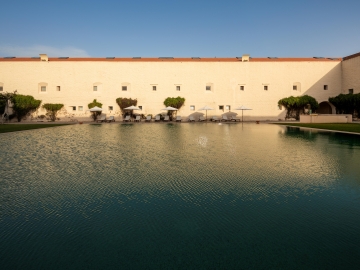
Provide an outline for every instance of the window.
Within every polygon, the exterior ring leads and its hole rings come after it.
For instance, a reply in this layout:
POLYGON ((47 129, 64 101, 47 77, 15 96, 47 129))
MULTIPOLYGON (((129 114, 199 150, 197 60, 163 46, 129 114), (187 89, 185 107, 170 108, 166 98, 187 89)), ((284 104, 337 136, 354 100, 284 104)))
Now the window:
POLYGON ((152 86, 152 90, 155 91, 157 90, 157 87, 156 86, 152 86))
POLYGON ((127 91, 127 86, 122 86, 122 91, 127 91))
POLYGON ((297 85, 293 85, 293 90, 296 91, 297 91, 297 85))
POLYGON ((76 111, 76 106, 71 106, 73 111, 76 111))
POLYGON ((56 86, 56 91, 60 91, 60 86, 56 86))
POLYGON ((206 91, 211 91, 211 86, 206 86, 206 91))
POLYGON ((0 86, 0 91, 3 91, 3 86, 0 86))
POLYGON ((190 109, 191 111, 195 111, 195 106, 194 105, 190 105, 190 109))
POLYGON ((349 90, 349 94, 353 94, 354 93, 353 89, 349 89, 348 92, 349 90))
POLYGON ((97 91, 97 89, 98 91, 97 86, 93 86, 93 91, 97 91))
POLYGON ((231 107, 230 105, 226 105, 225 108, 225 109, 230 111, 231 107))
POLYGON ((282 105, 278 105, 278 109, 281 110, 282 110, 282 105))
POLYGON ((267 91, 268 89, 268 85, 264 85, 264 90, 267 91))
POLYGON ((176 91, 180 91, 180 86, 178 84, 176 87, 176 91))
POLYGON ((113 106, 108 106, 108 110, 111 111, 113 111, 113 106))
POLYGON ((78 106, 78 110, 81 111, 83 111, 83 106, 78 106))
POLYGON ((143 106, 138 106, 139 109, 142 110, 143 106))
POLYGON ((324 85, 323 89, 326 90, 328 90, 328 85, 324 85))
POLYGON ((46 92, 46 86, 41 86, 41 92, 46 92))
POLYGON ((223 105, 219 105, 219 110, 223 110, 222 111, 224 110, 224 106, 223 105))
POLYGON ((241 91, 244 91, 244 87, 245 89, 244 85, 241 85, 240 88, 241 91))

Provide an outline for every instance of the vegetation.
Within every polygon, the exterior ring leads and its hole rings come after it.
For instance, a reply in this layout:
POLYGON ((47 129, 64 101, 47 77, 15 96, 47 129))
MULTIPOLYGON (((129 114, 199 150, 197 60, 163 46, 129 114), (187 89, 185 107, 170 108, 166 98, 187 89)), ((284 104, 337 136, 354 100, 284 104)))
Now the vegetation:
POLYGON ((137 99, 125 98, 117 98, 116 101, 117 104, 119 105, 122 115, 126 115, 126 113, 124 109, 131 106, 136 106, 137 104, 137 99))
POLYGON ((356 133, 360 133, 360 124, 354 123, 278 123, 276 124, 284 125, 313 128, 339 131, 352 132, 356 133))
POLYGON ((303 95, 305 96, 300 96, 296 97, 292 96, 285 98, 282 99, 278 101, 278 105, 281 105, 285 107, 287 111, 285 119, 294 118, 299 121, 300 115, 301 114, 305 114, 305 109, 316 111, 318 109, 319 105, 315 98, 312 97, 307 95, 303 95))
POLYGON ((16 94, 16 90, 14 93, 0 93, 0 113, 1 115, 4 114, 6 106, 9 100, 12 104, 13 103, 13 99, 16 94))
MULTIPOLYGON (((179 96, 175 98, 173 97, 169 97, 164 100, 163 104, 167 107, 169 106, 175 108, 179 110, 184 104, 186 99, 179 96)), ((168 114, 172 120, 174 112, 177 112, 175 111, 168 111, 168 114)))
POLYGON ((47 111, 47 115, 48 115, 51 121, 55 121, 56 120, 58 111, 62 109, 65 106, 62 104, 55 104, 47 103, 42 105, 42 107, 47 111))
POLYGON ((355 117, 359 117, 360 115, 360 93, 356 94, 339 94, 338 96, 329 98, 329 102, 333 104, 336 108, 337 115, 338 114, 351 114, 355 117))
MULTIPOLYGON (((97 107, 102 108, 102 103, 97 102, 96 98, 95 100, 94 98, 93 102, 92 102, 88 104, 88 108, 90 109, 94 107, 97 107)), ((100 111, 96 111, 98 112, 91 112, 91 118, 95 121, 96 121, 98 116, 101 115, 102 112, 100 111)))
POLYGON ((25 116, 26 116, 34 112, 40 107, 41 101, 42 100, 37 100, 32 96, 28 95, 24 95, 14 94, 13 98, 12 99, 13 106, 12 108, 16 117, 19 123, 25 116))
POLYGON ((0 125, 0 133, 12 132, 19 131, 27 130, 44 128, 60 126, 65 125, 67 124, 7 124, 5 125, 0 125))

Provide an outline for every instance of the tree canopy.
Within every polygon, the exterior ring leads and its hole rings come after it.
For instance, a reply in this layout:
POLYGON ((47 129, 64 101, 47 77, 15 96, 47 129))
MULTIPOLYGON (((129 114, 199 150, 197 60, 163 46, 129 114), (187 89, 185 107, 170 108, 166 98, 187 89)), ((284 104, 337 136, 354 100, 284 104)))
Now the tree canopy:
POLYGON ((165 99, 163 104, 167 107, 170 106, 175 108, 179 110, 184 104, 185 102, 185 98, 183 98, 179 96, 178 97, 174 98, 176 97, 169 97, 165 99))
POLYGON ((19 123, 25 116, 26 116, 35 111, 40 107, 41 101, 42 100, 37 100, 32 96, 28 95, 24 95, 14 94, 12 102, 13 102, 13 106, 12 108, 16 117, 19 123))
MULTIPOLYGON (((88 108, 90 109, 94 107, 97 107, 102 108, 102 103, 96 101, 98 100, 94 99, 93 102, 92 102, 88 104, 88 108)), ((91 118, 95 121, 96 121, 98 116, 101 115, 102 112, 100 111, 96 111, 98 112, 91 112, 91 118)))
POLYGON ((47 103, 42 105, 42 107, 47 111, 47 115, 48 115, 51 121, 55 121, 56 120, 58 111, 61 110, 64 106, 64 104, 55 104, 47 103))
POLYGON ((360 93, 356 94, 339 94, 338 96, 332 97, 329 98, 329 102, 333 104, 336 108, 337 115, 338 114, 351 114, 355 116, 357 115, 359 118, 360 114, 360 93))
POLYGON ((296 97, 292 96, 285 98, 282 99, 278 101, 278 105, 281 105, 285 107, 287 111, 285 119, 294 118, 299 121, 300 115, 305 113, 305 108, 310 109, 316 111, 319 107, 319 105, 315 98, 312 97, 308 95, 303 95, 305 96, 298 96, 296 97))
POLYGON ((122 114, 124 115, 125 114, 125 110, 124 109, 131 106, 136 106, 137 104, 137 99, 125 98, 118 98, 117 97, 116 102, 119 106, 122 114))

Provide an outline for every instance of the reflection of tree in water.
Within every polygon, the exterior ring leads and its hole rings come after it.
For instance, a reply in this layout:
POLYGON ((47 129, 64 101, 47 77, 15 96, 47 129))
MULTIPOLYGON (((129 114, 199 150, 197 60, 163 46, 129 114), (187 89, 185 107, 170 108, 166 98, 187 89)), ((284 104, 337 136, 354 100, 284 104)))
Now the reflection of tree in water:
POLYGON ((360 136, 358 135, 352 134, 340 133, 330 132, 329 139, 329 143, 336 144, 340 144, 349 146, 350 149, 353 148, 359 147, 360 145, 360 136))
POLYGON ((317 132, 313 132, 315 131, 301 129, 297 127, 285 127, 285 130, 280 132, 280 135, 287 137, 303 139, 307 141, 315 141, 317 137, 320 134, 317 132))

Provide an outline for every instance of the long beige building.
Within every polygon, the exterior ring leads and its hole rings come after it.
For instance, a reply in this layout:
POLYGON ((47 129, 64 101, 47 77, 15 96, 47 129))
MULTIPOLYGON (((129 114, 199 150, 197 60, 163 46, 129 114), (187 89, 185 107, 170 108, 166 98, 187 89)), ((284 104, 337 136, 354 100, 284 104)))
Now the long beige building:
MULTIPOLYGON (((185 104, 177 114, 185 118, 207 105, 215 109, 208 115, 220 115, 229 111, 240 113, 234 109, 242 104, 253 109, 246 112, 244 120, 270 120, 285 119, 285 110, 277 105, 278 100, 287 96, 312 95, 320 104, 320 113, 335 113, 335 108, 328 102, 328 98, 343 93, 360 93, 360 53, 342 58, 323 58, 319 57, 309 58, 252 58, 247 55, 231 58, 173 58, 169 57, 149 58, 136 57, 132 58, 69 58, 65 57, 49 58, 45 54, 32 58, 19 58, 9 57, 0 59, 0 92, 12 92, 16 90, 19 94, 31 95, 45 103, 62 103, 66 106, 59 117, 63 120, 73 117, 78 119, 89 118, 90 114, 86 105, 96 99, 103 104, 103 113, 107 115, 115 115, 118 121, 120 114, 120 110, 115 100, 120 97, 136 98, 144 115, 162 113, 163 101, 168 97, 182 96, 186 99, 185 104)), ((38 115, 46 113, 40 109, 38 115)))

